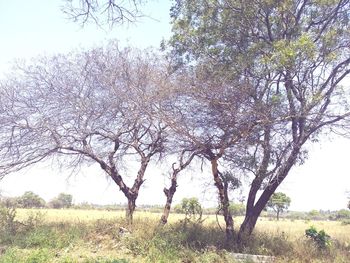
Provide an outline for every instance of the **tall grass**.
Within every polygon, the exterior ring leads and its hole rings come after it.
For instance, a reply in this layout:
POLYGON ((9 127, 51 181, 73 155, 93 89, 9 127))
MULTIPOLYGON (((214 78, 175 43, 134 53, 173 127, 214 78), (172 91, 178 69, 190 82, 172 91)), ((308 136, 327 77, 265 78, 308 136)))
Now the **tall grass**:
MULTIPOLYGON (((0 263, 17 262, 109 262, 218 262, 235 262, 230 253, 237 252, 277 256, 277 262, 350 262, 350 225, 341 225, 341 222, 330 222, 278 221, 260 220, 253 236, 246 241, 246 246, 240 248, 233 243, 230 252, 224 249, 224 234, 217 225, 214 217, 209 217, 201 224, 184 221, 182 215, 172 215, 169 224, 163 227, 159 225, 159 214, 137 213, 133 225, 129 226, 124 219, 124 213, 103 211, 59 210, 40 210, 44 218, 33 223, 31 227, 19 227, 11 238, 0 238, 0 263), (329 248, 321 250, 305 237, 304 232, 312 223, 319 229, 324 229, 332 238, 332 243, 329 248)), ((27 210, 19 210, 17 221, 26 223, 30 217, 27 210)), ((240 225, 236 222, 235 228, 240 225)), ((35 210, 30 212, 35 214, 35 210)))

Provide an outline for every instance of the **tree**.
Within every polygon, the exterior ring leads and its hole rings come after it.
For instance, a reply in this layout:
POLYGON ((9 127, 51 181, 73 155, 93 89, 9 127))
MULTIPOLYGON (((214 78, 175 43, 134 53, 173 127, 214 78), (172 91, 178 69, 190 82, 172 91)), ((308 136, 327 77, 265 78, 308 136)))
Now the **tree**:
POLYGON ((306 214, 310 217, 312 218, 310 219, 319 219, 321 216, 320 211, 315 209, 313 209, 306 214))
POLYGON ((244 216, 245 212, 245 206, 244 204, 232 203, 230 205, 230 209, 233 216, 244 216))
POLYGON ((70 208, 72 205, 73 196, 69 194, 61 193, 57 196, 57 197, 51 200, 48 205, 51 207, 56 209, 61 208, 70 208))
MULTIPOLYGON (((161 108, 159 109, 161 118, 176 135, 178 147, 190 151, 196 151, 196 155, 204 161, 208 161, 213 175, 214 183, 218 191, 218 198, 226 226, 225 230, 228 243, 233 240, 233 219, 229 207, 230 203, 227 189, 230 183, 226 180, 221 171, 220 162, 225 154, 230 148, 237 147, 239 144, 259 122, 257 117, 262 111, 256 109, 257 105, 253 103, 249 98, 250 91, 246 88, 244 84, 238 81, 233 84, 224 79, 209 74, 203 69, 199 67, 193 70, 191 68, 175 71, 171 77, 175 79, 173 84, 167 90, 167 97, 162 100, 161 108)), ((235 177, 232 174, 231 179, 235 177)))
POLYGON ((172 9, 173 27, 174 34, 169 43, 171 56, 176 67, 201 66, 213 75, 233 81, 244 80, 251 93, 251 99, 261 106, 267 119, 254 131, 256 143, 248 143, 238 152, 233 150, 230 154, 232 164, 239 164, 241 169, 251 177, 251 185, 247 199, 246 214, 238 235, 239 242, 252 233, 258 218, 270 198, 289 173, 293 166, 304 161, 307 155, 307 144, 318 140, 319 135, 329 131, 335 131, 342 134, 347 128, 349 113, 346 92, 342 85, 350 72, 349 21, 350 0, 330 1, 292 1, 288 0, 278 1, 235 1, 203 0, 201 1, 177 1, 172 9))
POLYGON ((347 206, 348 209, 350 209, 350 201, 349 199, 347 206))
POLYGON ((57 157, 61 164, 75 168, 85 164, 97 164, 118 186, 128 200, 127 217, 131 223, 137 199, 149 162, 161 154, 165 150, 166 126, 152 116, 157 98, 156 88, 164 84, 166 79, 165 72, 161 70, 161 60, 150 53, 127 50, 120 50, 114 41, 107 46, 86 51, 39 59, 32 65, 19 67, 16 73, 1 83, 1 88, 4 92, 4 114, 0 118, 7 121, 6 125, 1 126, 0 153, 4 164, 0 167, 1 173, 8 173, 49 158, 57 157), (137 168, 133 182, 128 186, 126 179, 122 174, 127 168, 124 163, 137 168))
POLYGON ((26 191, 22 196, 18 197, 17 201, 19 206, 23 208, 37 208, 44 207, 45 205, 45 201, 38 195, 30 191, 26 191))
POLYGON ((88 22, 91 21, 99 25, 108 24, 111 26, 124 23, 134 22, 143 15, 140 10, 140 6, 148 1, 144 0, 131 0, 127 1, 117 0, 64 0, 65 4, 63 5, 62 10, 69 18, 84 25, 88 22))
POLYGON ((340 209, 342 210, 337 211, 336 215, 336 219, 350 219, 350 211, 349 211, 345 209, 340 209))
POLYGON ((276 217, 278 221, 280 213, 288 209, 289 205, 290 207, 291 200, 287 195, 281 192, 277 192, 271 195, 270 199, 267 204, 267 207, 273 209, 276 213, 276 217))
POLYGON ((194 197, 190 198, 183 198, 180 204, 181 209, 180 211, 185 214, 187 220, 196 220, 200 221, 202 217, 202 208, 198 199, 194 197))

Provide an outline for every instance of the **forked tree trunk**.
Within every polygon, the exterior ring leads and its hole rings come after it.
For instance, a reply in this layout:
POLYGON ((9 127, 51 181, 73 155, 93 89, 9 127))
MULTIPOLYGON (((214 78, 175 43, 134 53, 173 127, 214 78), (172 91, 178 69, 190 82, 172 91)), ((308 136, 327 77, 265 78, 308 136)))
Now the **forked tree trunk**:
POLYGON ((216 160, 215 158, 211 160, 212 172, 214 178, 215 186, 217 187, 218 191, 219 199, 225 222, 226 244, 228 246, 232 243, 234 234, 233 229, 234 231, 234 226, 233 219, 231 213, 229 209, 229 200, 222 181, 219 175, 217 159, 216 160))
POLYGON ((196 155, 198 151, 193 151, 187 159, 188 160, 184 161, 184 156, 186 152, 187 151, 183 151, 180 156, 179 165, 178 169, 174 167, 176 163, 173 163, 172 168, 171 184, 169 188, 164 188, 164 190, 163 191, 166 197, 166 203, 164 207, 163 213, 161 218, 160 223, 164 225, 167 223, 170 212, 174 194, 175 194, 177 186, 177 177, 180 172, 188 166, 196 155))
POLYGON ((139 170, 136 178, 132 187, 133 188, 129 188, 124 182, 121 176, 120 176, 115 168, 107 170, 112 178, 119 187, 128 201, 128 205, 126 209, 126 218, 129 224, 131 225, 133 221, 133 215, 136 208, 136 202, 138 195, 140 189, 144 181, 143 178, 150 158, 146 158, 142 160, 141 166, 139 170))
POLYGON ((255 227, 258 218, 268 202, 270 198, 280 184, 281 184, 288 174, 291 168, 295 162, 298 156, 299 152, 301 146, 297 146, 293 148, 293 149, 285 163, 277 172, 275 177, 272 180, 269 186, 265 189, 256 203, 254 204, 257 192, 261 185, 262 181, 258 178, 254 179, 252 183, 251 189, 248 196, 246 215, 244 220, 240 228, 238 235, 237 242, 242 245, 246 237, 251 235, 255 227))
POLYGON ((161 219, 161 224, 165 225, 167 223, 170 212, 171 207, 174 194, 175 194, 177 186, 177 173, 178 172, 174 171, 171 181, 171 186, 167 189, 168 188, 164 188, 164 193, 166 196, 166 203, 164 207, 163 213, 161 219))

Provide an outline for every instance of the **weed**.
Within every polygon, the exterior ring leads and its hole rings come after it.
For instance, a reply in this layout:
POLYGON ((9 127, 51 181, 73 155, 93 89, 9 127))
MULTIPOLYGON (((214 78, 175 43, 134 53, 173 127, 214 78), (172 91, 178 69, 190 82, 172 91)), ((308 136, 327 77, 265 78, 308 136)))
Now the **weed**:
POLYGON ((15 248, 10 248, 5 251, 5 252, 0 258, 0 263, 17 263, 18 261, 18 250, 15 248))
POLYGON ((49 259, 52 258, 52 254, 50 254, 49 250, 45 249, 40 249, 38 250, 34 250, 27 258, 25 262, 28 263, 45 263, 49 262, 49 259))
POLYGON ((12 207, 0 207, 0 243, 11 243, 12 241, 13 236, 17 233, 18 223, 15 219, 16 215, 16 209, 12 207))

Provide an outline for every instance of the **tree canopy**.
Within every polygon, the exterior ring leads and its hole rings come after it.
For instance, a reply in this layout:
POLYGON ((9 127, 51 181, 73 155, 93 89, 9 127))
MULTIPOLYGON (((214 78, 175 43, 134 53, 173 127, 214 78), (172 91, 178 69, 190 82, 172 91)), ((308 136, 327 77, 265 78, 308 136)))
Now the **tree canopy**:
POLYGON ((347 132, 349 115, 348 106, 349 90, 342 85, 349 73, 350 35, 350 1, 346 0, 332 1, 292 1, 288 0, 278 1, 263 0, 253 1, 238 1, 234 0, 224 1, 214 0, 188 1, 184 0, 175 2, 171 12, 174 33, 169 43, 169 54, 175 69, 196 67, 212 76, 234 83, 242 82, 249 91, 250 99, 260 106, 267 120, 262 123, 259 130, 255 133, 256 143, 248 144, 238 152, 234 150, 227 157, 242 171, 251 175, 252 180, 247 202, 246 217, 241 227, 240 238, 245 233, 251 233, 261 212, 276 189, 286 177, 293 166, 304 161, 306 156, 308 143, 317 140, 322 132, 333 131, 340 133, 347 132), (259 189, 263 189, 262 194, 258 195, 259 189))
POLYGON ((21 196, 17 198, 16 199, 17 204, 19 207, 26 208, 36 208, 45 207, 45 201, 38 195, 30 191, 27 191, 21 196))
POLYGON ((278 221, 279 219, 279 217, 280 213, 286 210, 287 210, 290 205, 291 201, 290 197, 289 197, 285 194, 281 192, 275 192, 270 198, 270 199, 267 204, 267 207, 273 209, 276 213, 276 217, 278 221))
POLYGON ((53 208, 69 208, 72 206, 73 196, 69 194, 61 193, 60 194, 49 202, 48 205, 53 208))
POLYGON ((65 167, 78 167, 82 164, 97 164, 118 186, 128 200, 130 216, 134 210, 139 190, 144 181, 144 176, 151 158, 158 156, 165 150, 166 125, 152 116, 156 99, 156 87, 164 81, 160 76, 164 76, 164 71, 160 70, 159 61, 146 52, 142 54, 128 49, 120 50, 114 41, 105 47, 62 55, 41 58, 29 65, 19 66, 14 76, 1 83, 2 112, 0 118, 4 124, 0 129, 1 134, 0 153, 3 157, 0 169, 2 174, 17 170, 45 159, 56 157, 65 167), (139 166, 132 185, 128 187, 122 174, 124 163, 132 160, 139 166))

